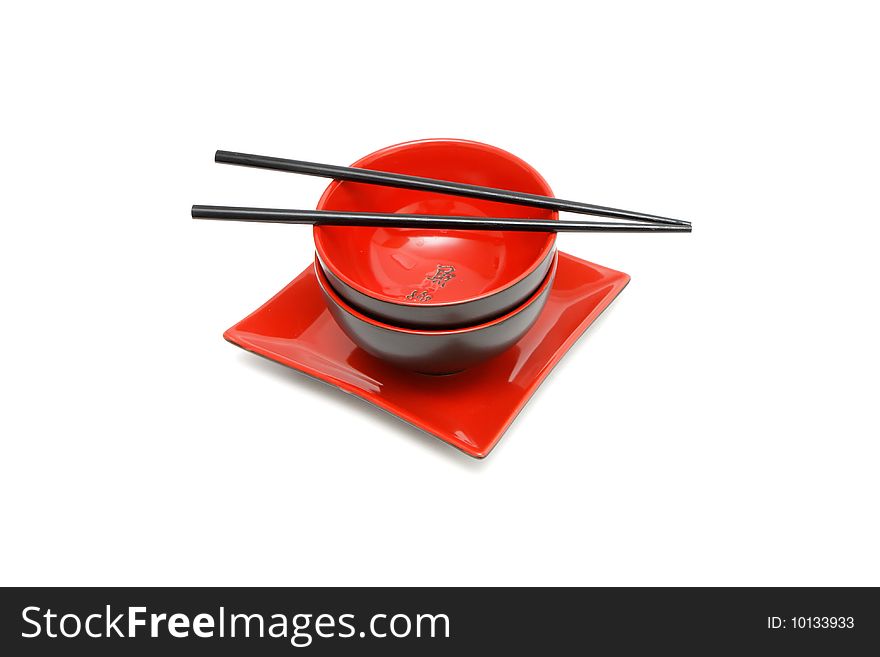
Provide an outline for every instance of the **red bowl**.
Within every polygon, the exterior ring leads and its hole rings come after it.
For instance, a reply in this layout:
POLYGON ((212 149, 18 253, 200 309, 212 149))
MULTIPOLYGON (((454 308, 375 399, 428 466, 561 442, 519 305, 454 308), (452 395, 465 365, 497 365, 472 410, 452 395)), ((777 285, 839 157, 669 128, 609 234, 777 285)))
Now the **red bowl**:
POLYGON ((331 315, 349 338, 369 354, 402 368, 428 374, 447 374, 461 371, 474 364, 499 354, 511 347, 528 331, 538 318, 550 294, 557 270, 558 254, 553 255, 550 270, 542 283, 523 304, 504 315, 484 324, 459 329, 433 330, 407 328, 386 324, 366 315, 349 305, 335 292, 324 275, 316 256, 315 273, 331 315))
MULTIPOLYGON (((556 234, 547 233, 315 226, 314 237, 319 264, 333 287, 350 305, 374 317, 396 325, 429 328, 446 328, 479 324, 514 309, 529 297, 546 277, 553 258, 556 234)), ((524 161, 501 149, 476 142, 451 139, 434 139, 403 143, 383 149, 356 161, 353 166, 552 196, 552 190, 538 172, 524 161)), ((335 181, 328 186, 318 204, 318 209, 357 211, 558 219, 555 211, 368 184, 335 181)))

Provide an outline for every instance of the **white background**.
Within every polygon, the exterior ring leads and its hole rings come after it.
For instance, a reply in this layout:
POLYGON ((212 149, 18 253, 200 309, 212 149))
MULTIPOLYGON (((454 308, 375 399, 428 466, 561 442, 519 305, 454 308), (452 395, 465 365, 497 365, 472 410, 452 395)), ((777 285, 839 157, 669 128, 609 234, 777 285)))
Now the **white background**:
POLYGON ((6 584, 339 585, 343 584, 880 585, 878 520, 878 202, 877 20, 867 3, 563 3, 197 2, 5 4, 0 21, 2 60, 2 358, 0 583, 6 584), (226 344, 220 335, 311 263, 311 232, 298 227, 192 222, 191 203, 313 208, 327 181, 212 164, 216 148, 344 164, 385 145, 423 137, 466 137, 507 148, 539 168, 559 196, 691 219, 693 235, 562 235, 563 250, 633 275, 631 285, 554 371, 488 459, 477 462, 361 402, 226 344))

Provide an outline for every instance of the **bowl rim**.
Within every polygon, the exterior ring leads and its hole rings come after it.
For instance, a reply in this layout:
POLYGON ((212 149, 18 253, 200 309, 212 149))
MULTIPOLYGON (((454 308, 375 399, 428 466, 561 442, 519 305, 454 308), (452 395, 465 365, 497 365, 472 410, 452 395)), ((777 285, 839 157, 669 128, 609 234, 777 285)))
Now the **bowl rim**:
POLYGON ((502 323, 514 317, 540 298, 549 287, 554 283, 558 266, 559 255, 558 251, 553 254, 551 266, 540 285, 536 289, 526 300, 508 312, 487 322, 475 325, 449 329, 425 329, 402 327, 388 324, 365 314, 352 307, 336 293, 322 269, 316 255, 313 266, 318 283, 322 290, 337 307, 356 318, 377 328, 399 333, 432 336, 458 335, 485 329, 502 323))
MULTIPOLYGON (((465 299, 427 304, 392 297, 367 288, 334 267, 321 238, 321 225, 313 227, 313 239, 317 253, 326 267, 336 276, 349 286, 361 293, 378 301, 401 306, 417 308, 453 307, 483 300, 517 285, 545 260, 556 245, 557 233, 549 233, 549 238, 532 265, 504 285, 465 299)), ((513 161, 527 169, 543 189, 541 195, 554 197, 553 192, 546 180, 532 165, 506 150, 479 141, 455 138, 427 138, 402 142, 382 148, 360 158, 350 166, 364 169, 374 159, 380 156, 417 146, 435 143, 452 144, 461 144, 491 152, 513 161)), ((326 187, 315 208, 321 210, 331 194, 343 181, 334 180, 326 187)), ((559 220, 557 211, 551 211, 550 219, 559 220)))

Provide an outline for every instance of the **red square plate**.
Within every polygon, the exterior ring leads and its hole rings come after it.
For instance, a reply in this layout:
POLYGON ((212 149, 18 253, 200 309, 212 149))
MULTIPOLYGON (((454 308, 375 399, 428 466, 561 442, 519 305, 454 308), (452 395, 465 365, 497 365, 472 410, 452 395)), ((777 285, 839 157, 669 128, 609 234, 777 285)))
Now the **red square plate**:
POLYGON ((317 283, 312 265, 256 311, 225 332, 224 337, 232 343, 356 395, 476 458, 485 458, 556 363, 629 282, 628 275, 560 253, 557 275, 545 308, 529 332, 509 350, 472 368, 453 375, 433 376, 402 371, 361 351, 341 330, 329 314, 317 283))

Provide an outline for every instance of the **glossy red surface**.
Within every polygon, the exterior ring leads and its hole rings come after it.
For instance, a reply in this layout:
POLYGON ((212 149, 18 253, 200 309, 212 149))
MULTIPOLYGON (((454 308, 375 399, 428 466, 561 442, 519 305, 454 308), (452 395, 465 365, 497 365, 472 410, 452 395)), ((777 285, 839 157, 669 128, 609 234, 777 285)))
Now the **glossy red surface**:
MULTIPOLYGON (((362 351, 339 327, 328 310, 311 265, 271 300, 227 331, 223 336, 234 344, 349 392, 436 436, 472 456, 481 458, 487 455, 542 381, 576 340, 629 282, 628 275, 560 253, 556 278, 546 305, 536 322, 514 346, 495 357, 457 374, 445 376, 424 375, 401 370, 362 351)), ((535 437, 552 441, 552 436, 535 437)))
MULTIPOLYGON (((316 226, 313 231, 317 252, 322 264, 346 284, 361 293, 386 302, 415 308, 474 301, 490 296, 515 284, 543 262, 555 245, 555 234, 507 232, 316 226), (406 299, 415 290, 425 288, 425 279, 454 265, 454 276, 442 286, 433 285, 430 300, 406 299)), ((436 139, 404 143, 383 149, 359 160, 353 166, 547 195, 553 195, 549 186, 536 170, 510 153, 489 145, 463 140, 436 139)), ((334 181, 328 187, 318 204, 317 209, 558 219, 554 211, 367 184, 334 181)), ((528 297, 532 290, 525 290, 523 298, 528 297)))

